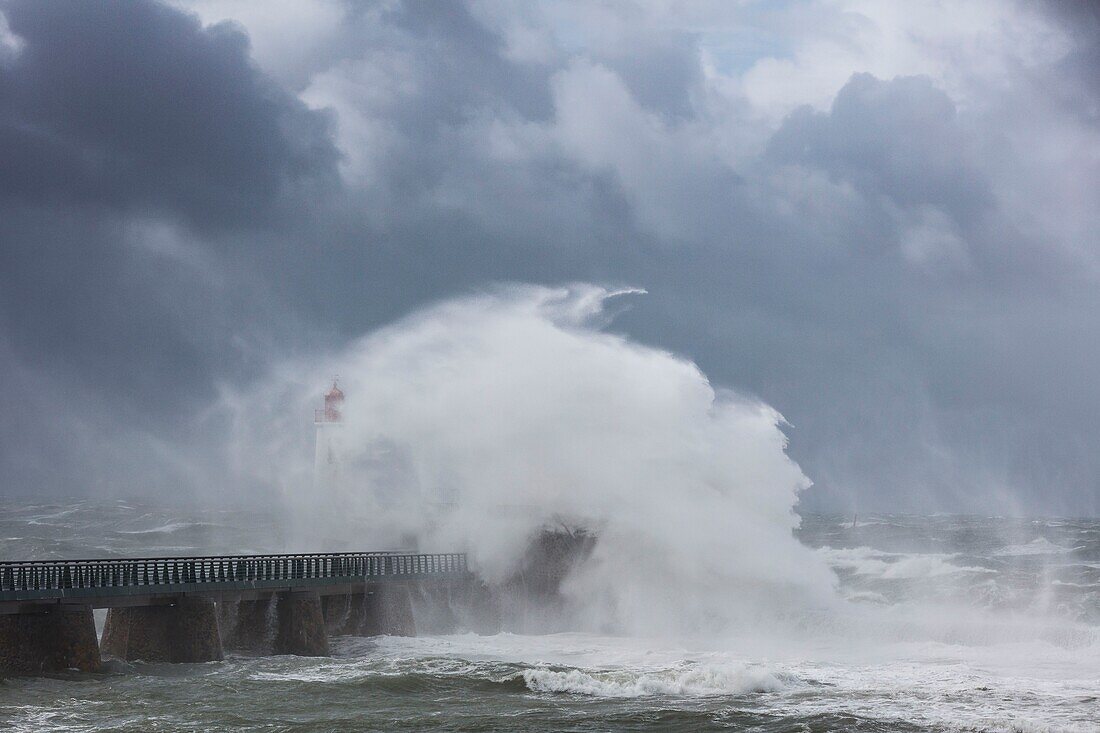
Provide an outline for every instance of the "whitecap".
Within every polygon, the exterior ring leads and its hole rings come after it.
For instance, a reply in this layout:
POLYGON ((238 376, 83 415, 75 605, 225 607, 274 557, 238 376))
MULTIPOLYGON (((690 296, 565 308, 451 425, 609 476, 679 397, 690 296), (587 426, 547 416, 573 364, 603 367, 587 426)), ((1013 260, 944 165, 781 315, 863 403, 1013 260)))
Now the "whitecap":
POLYGON ((522 677, 529 690, 539 692, 568 693, 600 697, 624 698, 663 695, 693 697, 773 692, 787 688, 789 684, 772 672, 757 666, 742 665, 736 666, 680 668, 644 671, 614 670, 616 671, 530 669, 523 672, 522 677))
POLYGON ((869 603, 883 605, 889 603, 888 599, 880 593, 872 591, 858 591, 844 594, 845 600, 852 602, 863 603, 869 603))
POLYGON ((167 524, 149 529, 139 530, 117 530, 117 533, 131 535, 156 534, 166 534, 175 532, 184 529, 195 527, 205 526, 205 523, 197 522, 172 522, 167 524))
POLYGON ((995 573, 996 571, 984 567, 955 565, 948 561, 958 556, 954 554, 926 553, 888 553, 868 547, 846 548, 833 548, 825 546, 817 550, 834 569, 850 569, 854 574, 864 576, 876 576, 883 579, 911 579, 935 577, 960 573, 995 573))
POLYGON ((1028 543, 1020 545, 1013 545, 1002 548, 992 553, 995 556, 1025 556, 1051 554, 1066 554, 1082 548, 1078 547, 1067 547, 1055 544, 1041 537, 1028 543))
POLYGON ((1083 588, 1087 588, 1096 587, 1100 584, 1094 583, 1079 583, 1059 580, 1055 579, 1051 584, 1055 586, 1061 586, 1083 588))

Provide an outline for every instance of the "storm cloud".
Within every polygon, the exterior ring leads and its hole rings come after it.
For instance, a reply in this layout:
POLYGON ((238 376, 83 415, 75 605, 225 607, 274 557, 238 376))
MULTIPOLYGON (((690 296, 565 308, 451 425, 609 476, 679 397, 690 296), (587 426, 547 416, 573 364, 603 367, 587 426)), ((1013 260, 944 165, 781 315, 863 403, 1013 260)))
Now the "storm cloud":
POLYGON ((429 302, 503 281, 607 283, 647 289, 610 328, 694 359, 713 381, 756 394, 786 415, 793 456, 816 485, 802 499, 810 508, 1100 513, 1100 385, 1100 288, 1100 94, 1095 73, 1100 24, 1085 8, 977 1, 951 14, 933 3, 631 4, 472 2, 278 4, 197 0, 193 4, 0 2, 0 449, 0 494, 16 495, 205 490, 218 476, 205 458, 218 434, 208 412, 225 390, 249 384, 281 359, 340 345, 429 302))

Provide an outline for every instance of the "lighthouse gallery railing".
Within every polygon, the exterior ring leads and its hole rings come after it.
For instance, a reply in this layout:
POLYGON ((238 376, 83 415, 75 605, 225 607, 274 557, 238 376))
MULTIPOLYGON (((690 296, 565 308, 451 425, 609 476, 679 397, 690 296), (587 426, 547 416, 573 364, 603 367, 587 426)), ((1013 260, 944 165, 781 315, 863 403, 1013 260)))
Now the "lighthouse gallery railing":
POLYGON ((60 596, 139 589, 172 591, 182 589, 193 590, 304 584, 341 583, 372 579, 407 579, 465 574, 467 570, 466 556, 461 553, 415 554, 385 553, 318 553, 300 554, 80 560, 0 562, 0 601, 60 596))

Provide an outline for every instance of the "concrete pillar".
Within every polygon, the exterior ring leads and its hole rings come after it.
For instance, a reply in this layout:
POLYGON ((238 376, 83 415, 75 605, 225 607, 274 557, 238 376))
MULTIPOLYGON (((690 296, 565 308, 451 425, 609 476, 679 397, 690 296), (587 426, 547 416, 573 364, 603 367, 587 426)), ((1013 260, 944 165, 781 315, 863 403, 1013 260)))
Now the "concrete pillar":
POLYGON ((98 671, 102 665, 91 606, 55 605, 48 612, 7 615, 0 615, 0 675, 30 675, 74 669, 87 672, 98 671))
MULTIPOLYGON (((415 636, 417 627, 413 610, 414 601, 408 584, 384 582, 364 586, 362 590, 344 595, 326 596, 322 601, 325 628, 333 635, 348 635, 369 636, 384 635, 415 636)), ((431 627, 435 629, 439 624, 432 623, 431 627)))
POLYGON ((377 584, 370 592, 364 595, 359 618, 358 633, 365 636, 385 635, 400 636, 416 636, 416 625, 413 613, 409 588, 405 583, 386 582, 377 584))
POLYGON ((257 653, 270 653, 275 636, 275 603, 271 597, 257 600, 230 602, 219 604, 220 625, 223 632, 223 643, 226 649, 257 653))
POLYGON ((326 630, 331 635, 354 634, 359 611, 356 604, 361 605, 362 594, 349 593, 338 595, 330 595, 322 597, 322 609, 326 630))
POLYGON ((451 583, 429 582, 427 583, 418 583, 409 588, 412 612, 415 620, 415 630, 427 634, 449 634, 457 631, 458 619, 455 611, 456 605, 452 597, 451 583))
POLYGON ((276 601, 277 629, 274 645, 274 654, 291 654, 301 656, 325 656, 329 654, 329 647, 320 598, 316 591, 293 591, 279 594, 276 601))
POLYGON ((217 616, 213 602, 183 597, 173 605, 165 605, 109 609, 102 639, 102 649, 105 654, 129 661, 188 663, 219 661, 224 659, 217 616))

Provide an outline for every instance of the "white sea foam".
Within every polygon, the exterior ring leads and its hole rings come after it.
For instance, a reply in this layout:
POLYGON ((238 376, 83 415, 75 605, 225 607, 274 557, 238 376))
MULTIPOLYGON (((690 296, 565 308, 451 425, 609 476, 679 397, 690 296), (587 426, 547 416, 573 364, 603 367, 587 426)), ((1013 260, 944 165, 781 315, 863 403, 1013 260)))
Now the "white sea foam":
MULTIPOLYGON (((753 646, 755 637, 708 641, 705 647, 691 648, 671 640, 610 637, 576 633, 535 636, 500 634, 492 636, 460 635, 424 638, 385 637, 372 641, 348 640, 349 650, 367 656, 375 673, 388 669, 387 662, 398 672, 418 671, 499 680, 502 665, 520 665, 517 674, 531 692, 609 698, 734 696, 770 692, 766 710, 793 716, 840 712, 881 720, 903 720, 936 730, 956 725, 962 730, 985 731, 1009 730, 995 721, 1028 720, 1035 730, 1099 730, 1085 722, 1100 666, 1100 641, 1072 646, 1033 640, 1040 635, 1026 629, 1027 620, 964 644, 958 640, 988 617, 961 609, 952 615, 960 633, 945 641, 926 641, 918 628, 913 641, 866 645, 849 636, 836 637, 823 630, 815 641, 785 647, 769 641, 761 645, 766 654, 753 646), (748 662, 767 656, 769 662, 748 662)), ((903 618, 906 609, 880 609, 903 618)))
POLYGON ((1045 538, 1041 537, 1025 544, 1008 546, 995 551, 992 555, 999 556, 1020 556, 1043 555, 1054 555, 1071 553, 1080 548, 1062 546, 1051 542, 1045 538))
MULTIPOLYGON (((56 512, 47 514, 41 514, 34 517, 31 521, 49 519, 56 519, 72 515, 81 510, 82 506, 78 505, 66 508, 56 512)), ((38 524, 38 521, 33 522, 38 524)))
POLYGON ((204 525, 204 523, 188 522, 170 522, 159 526, 147 529, 137 530, 117 530, 118 534, 134 535, 157 534, 168 534, 195 527, 204 525))
POLYGON ((995 571, 982 567, 955 565, 949 561, 958 556, 953 554, 919 553, 888 553, 864 546, 855 548, 839 548, 823 547, 816 550, 832 567, 850 570, 859 575, 873 576, 885 579, 908 579, 929 578, 960 573, 994 573, 995 571))
POLYGON ((522 676, 529 690, 541 692, 569 693, 601 697, 636 697, 658 695, 689 696, 738 695, 756 692, 775 692, 789 685, 767 670, 757 666, 741 665, 724 667, 677 668, 642 672, 626 670, 603 671, 532 669, 523 672, 522 676))
POLYGON ((854 522, 853 522, 847 520, 839 522, 838 526, 849 529, 856 528, 860 528, 874 526, 891 526, 890 522, 878 520, 858 520, 854 522))
POLYGON ((953 720, 944 720, 937 729, 962 733, 1098 733, 1099 727, 1089 724, 1054 724, 1030 721, 1017 716, 991 717, 987 718, 968 716, 963 716, 967 722, 961 722, 953 720))
POLYGON ((855 591, 844 593, 844 598, 851 602, 862 603, 885 604, 889 602, 887 598, 880 593, 872 591, 855 591))
POLYGON ((1100 587, 1100 584, 1096 583, 1079 583, 1055 579, 1050 583, 1055 586, 1061 586, 1083 588, 1100 587))

